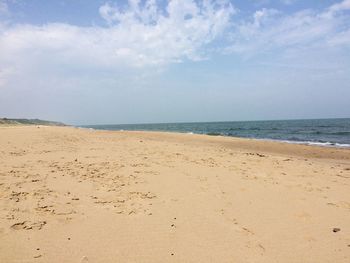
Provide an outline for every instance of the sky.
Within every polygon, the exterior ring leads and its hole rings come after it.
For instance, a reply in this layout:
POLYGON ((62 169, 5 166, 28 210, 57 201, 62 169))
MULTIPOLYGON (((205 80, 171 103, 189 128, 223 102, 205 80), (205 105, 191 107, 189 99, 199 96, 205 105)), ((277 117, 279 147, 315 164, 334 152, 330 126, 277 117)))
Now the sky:
POLYGON ((59 1, 25 0, 0 0, 0 117, 17 118, 38 118, 80 125, 209 121, 257 120, 350 117, 350 0, 230 0, 204 1, 180 0, 163 1, 149 0, 110 1, 98 0, 63 0, 59 1))

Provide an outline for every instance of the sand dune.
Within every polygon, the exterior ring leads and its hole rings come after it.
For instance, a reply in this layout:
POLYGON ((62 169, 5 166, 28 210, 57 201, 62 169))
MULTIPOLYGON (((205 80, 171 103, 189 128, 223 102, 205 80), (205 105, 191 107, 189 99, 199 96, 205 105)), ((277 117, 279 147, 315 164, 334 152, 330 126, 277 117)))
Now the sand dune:
POLYGON ((0 262, 202 262, 350 262, 350 149, 325 148, 252 140, 195 135, 148 132, 117 132, 86 130, 68 127, 17 126, 0 128, 0 262))

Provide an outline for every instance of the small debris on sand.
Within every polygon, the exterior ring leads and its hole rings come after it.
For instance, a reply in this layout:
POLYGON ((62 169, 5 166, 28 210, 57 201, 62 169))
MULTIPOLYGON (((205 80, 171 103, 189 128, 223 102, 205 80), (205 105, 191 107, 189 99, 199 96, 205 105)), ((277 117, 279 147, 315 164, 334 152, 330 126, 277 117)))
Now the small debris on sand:
POLYGON ((335 233, 340 231, 342 229, 338 228, 333 228, 333 232, 335 233))

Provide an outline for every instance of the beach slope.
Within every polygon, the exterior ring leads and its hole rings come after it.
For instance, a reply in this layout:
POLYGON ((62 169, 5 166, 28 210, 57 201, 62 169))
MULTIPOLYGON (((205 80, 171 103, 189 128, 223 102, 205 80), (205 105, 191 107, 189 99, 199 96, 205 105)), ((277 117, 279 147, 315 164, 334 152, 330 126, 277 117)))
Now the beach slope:
POLYGON ((105 262, 296 262, 350 262, 350 149, 325 148, 255 140, 172 133, 99 131, 69 127, 29 126, 9 126, 0 128, 0 262, 105 262))

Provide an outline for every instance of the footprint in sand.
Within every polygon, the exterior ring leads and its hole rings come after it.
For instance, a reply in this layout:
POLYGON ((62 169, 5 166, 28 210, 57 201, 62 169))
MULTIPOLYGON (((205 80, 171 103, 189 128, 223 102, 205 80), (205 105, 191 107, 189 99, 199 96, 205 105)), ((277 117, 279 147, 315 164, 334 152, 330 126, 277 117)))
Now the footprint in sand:
POLYGON ((28 221, 24 221, 22 222, 16 223, 11 226, 12 229, 17 230, 41 230, 44 225, 48 222, 44 221, 32 222, 28 221))

